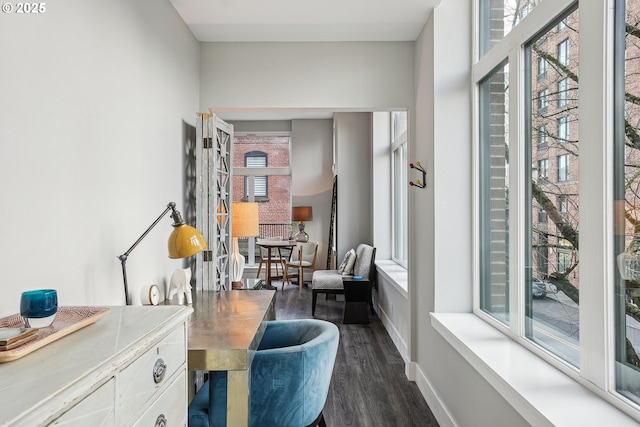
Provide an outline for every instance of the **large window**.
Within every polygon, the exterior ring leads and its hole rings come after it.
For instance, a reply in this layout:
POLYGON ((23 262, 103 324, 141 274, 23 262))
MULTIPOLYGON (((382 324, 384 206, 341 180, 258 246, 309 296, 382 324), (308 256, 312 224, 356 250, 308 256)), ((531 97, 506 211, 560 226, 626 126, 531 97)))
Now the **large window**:
MULTIPOLYGON (((477 263, 475 313, 577 381, 594 388, 611 403, 640 420, 640 100, 640 0, 592 0, 586 1, 552 0, 528 14, 508 36, 496 35, 487 46, 491 49, 474 64, 473 72, 478 101, 476 257, 477 263), (542 63, 547 63, 545 79, 540 79, 542 63), (548 88, 549 103, 540 101, 548 88)), ((481 52, 484 41, 489 20, 479 27, 481 52)), ((478 0, 485 7, 497 8, 500 0, 478 0)), ((479 19, 489 19, 480 12, 479 19)))
POLYGON ((479 249, 479 309, 506 324, 516 333, 548 352, 576 367, 580 364, 579 290, 580 284, 578 247, 579 219, 579 169, 578 100, 566 96, 569 85, 578 83, 578 26, 568 24, 578 22, 578 10, 575 6, 567 11, 568 1, 546 20, 528 28, 531 33, 517 42, 510 40, 511 48, 502 64, 478 81, 479 101, 479 249), (520 63, 517 76, 510 72, 504 61, 520 63), (540 79, 541 64, 545 64, 545 79, 540 79), (522 187, 512 187, 511 182, 522 182, 522 187), (509 87, 524 88, 514 92, 509 87), (555 127, 551 133, 548 128, 550 124, 555 127))
POLYGON ((407 170, 408 158, 407 149, 408 145, 407 132, 407 118, 408 116, 406 111, 396 111, 391 113, 391 130, 392 176, 393 205, 392 214, 392 259, 405 267, 407 266, 407 256, 408 244, 407 240, 408 230, 407 208, 408 174, 407 170))

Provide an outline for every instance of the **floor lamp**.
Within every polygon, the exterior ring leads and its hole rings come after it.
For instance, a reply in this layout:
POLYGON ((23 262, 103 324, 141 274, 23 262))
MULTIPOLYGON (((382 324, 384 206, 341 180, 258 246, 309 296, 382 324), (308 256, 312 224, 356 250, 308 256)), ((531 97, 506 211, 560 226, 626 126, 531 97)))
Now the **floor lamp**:
POLYGON ((160 221, 169 211, 173 211, 170 216, 174 221, 172 225, 174 228, 169 237, 168 242, 168 254, 169 258, 174 259, 185 258, 194 255, 203 250, 207 247, 206 241, 200 233, 194 228, 186 224, 179 211, 176 210, 176 203, 170 202, 162 213, 135 242, 126 252, 118 257, 121 262, 123 275, 125 299, 127 305, 131 305, 128 289, 128 284, 126 270, 126 262, 129 255, 135 248, 160 221))
POLYGON ((245 257, 239 253, 238 240, 239 237, 255 237, 259 236, 259 226, 258 203, 254 202, 232 202, 232 220, 231 224, 232 236, 231 274, 232 288, 242 287, 242 280, 245 263, 245 257))

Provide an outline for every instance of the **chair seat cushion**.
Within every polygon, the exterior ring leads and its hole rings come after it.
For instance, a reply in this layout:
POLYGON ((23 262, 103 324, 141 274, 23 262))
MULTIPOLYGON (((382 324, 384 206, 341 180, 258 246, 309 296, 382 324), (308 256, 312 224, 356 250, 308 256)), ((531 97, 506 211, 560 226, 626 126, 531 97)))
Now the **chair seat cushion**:
POLYGON ((296 261, 297 262, 289 262, 286 264, 290 267, 298 268, 301 264, 302 267, 311 267, 312 263, 308 261, 304 261, 304 260, 300 262, 300 263, 296 261))
POLYGON ((342 280, 343 276, 340 274, 338 270, 318 270, 314 272, 312 278, 312 289, 343 289, 343 284, 342 280))

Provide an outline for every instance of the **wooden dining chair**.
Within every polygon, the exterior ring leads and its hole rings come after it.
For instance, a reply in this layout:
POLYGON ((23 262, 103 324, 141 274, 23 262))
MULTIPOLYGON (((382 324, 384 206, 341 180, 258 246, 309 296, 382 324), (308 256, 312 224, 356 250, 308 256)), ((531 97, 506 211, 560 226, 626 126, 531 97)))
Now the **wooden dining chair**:
POLYGON ((317 256, 318 242, 313 241, 302 243, 298 243, 292 252, 289 260, 284 263, 284 270, 281 290, 284 290, 284 286, 286 282, 291 283, 291 279, 297 277, 300 293, 302 293, 302 289, 304 282, 304 270, 309 269, 315 272, 317 256))
MULTIPOLYGON (((258 246, 260 258, 259 265, 256 277, 260 279, 260 275, 263 264, 266 265, 269 254, 269 251, 272 251, 271 256, 271 262, 273 266, 275 264, 276 271, 276 275, 280 275, 280 267, 284 272, 284 264, 286 260, 284 257, 282 257, 278 250, 273 248, 266 248, 258 246)), ((263 238, 260 240, 277 241, 283 240, 281 236, 276 237, 271 237, 263 238)))

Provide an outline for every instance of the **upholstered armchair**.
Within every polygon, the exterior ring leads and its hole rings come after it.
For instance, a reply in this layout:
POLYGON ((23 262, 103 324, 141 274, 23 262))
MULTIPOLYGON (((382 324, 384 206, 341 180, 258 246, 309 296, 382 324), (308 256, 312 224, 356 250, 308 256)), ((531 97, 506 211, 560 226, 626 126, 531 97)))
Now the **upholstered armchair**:
MULTIPOLYGON (((251 364, 250 393, 250 427, 287 427, 326 426, 322 412, 327 396, 338 346, 339 336, 338 328, 332 323, 314 319, 268 321, 264 335, 251 364)), ((226 427, 226 395, 227 381, 226 372, 209 372, 209 378, 198 392, 189 406, 189 427, 226 427)))
POLYGON ((345 294, 343 278, 352 278, 358 276, 362 281, 362 283, 367 283, 368 289, 367 303, 369 306, 372 314, 374 314, 371 295, 371 288, 375 280, 375 262, 376 248, 366 244, 359 244, 356 249, 348 251, 338 270, 315 270, 312 277, 312 315, 315 315, 317 296, 319 293, 330 294, 345 294))

